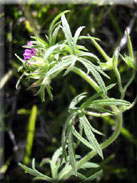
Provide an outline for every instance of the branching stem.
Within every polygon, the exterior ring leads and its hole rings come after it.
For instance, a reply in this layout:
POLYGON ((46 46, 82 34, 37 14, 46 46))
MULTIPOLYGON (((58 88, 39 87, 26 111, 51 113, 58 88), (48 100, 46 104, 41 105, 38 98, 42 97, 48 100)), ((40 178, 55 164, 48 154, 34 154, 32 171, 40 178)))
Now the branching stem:
MULTIPOLYGON (((103 149, 107 147, 114 142, 119 135, 121 131, 123 118, 122 113, 123 112, 118 112, 117 106, 116 108, 115 106, 114 110, 117 114, 117 119, 116 128, 114 132, 111 137, 110 137, 100 145, 101 149, 103 149)), ((100 89, 100 88, 95 81, 84 72, 81 70, 75 67, 73 68, 73 72, 74 72, 80 76, 85 80, 98 92, 102 91, 100 89)), ((77 169, 80 169, 81 166, 87 162, 97 154, 97 152, 96 151, 92 151, 90 152, 84 157, 79 161, 77 163, 77 169)), ((59 180, 64 180, 68 179, 72 174, 73 176, 73 171, 71 167, 72 166, 69 166, 67 174, 66 172, 59 175, 59 180)), ((113 109, 113 106, 112 107, 113 109)))

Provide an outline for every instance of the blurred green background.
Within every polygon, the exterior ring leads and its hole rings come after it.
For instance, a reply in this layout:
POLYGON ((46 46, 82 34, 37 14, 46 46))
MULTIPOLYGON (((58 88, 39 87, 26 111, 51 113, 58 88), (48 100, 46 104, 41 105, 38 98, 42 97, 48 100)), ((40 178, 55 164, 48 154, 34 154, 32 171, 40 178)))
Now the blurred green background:
MULTIPOLYGON (((69 4, 65 5, 36 4, 34 5, 29 4, 21 5, 5 5, 4 10, 4 14, 0 16, 5 18, 4 26, 5 52, 5 68, 4 72, 6 77, 4 87, 3 85, 4 91, 3 95, 4 99, 4 113, 1 117, 4 121, 5 143, 5 164, 1 171, 5 174, 3 182, 31 182, 32 177, 24 173, 24 171, 18 166, 18 162, 29 164, 32 158, 36 158, 37 168, 48 175, 50 173, 48 167, 38 167, 43 158, 50 158, 54 152, 61 144, 61 134, 63 125, 68 114, 67 108, 72 99, 78 94, 87 91, 90 95, 94 94, 90 87, 80 78, 72 73, 64 77, 60 76, 53 80, 52 84, 54 97, 54 101, 51 102, 46 93, 46 102, 42 104, 39 96, 34 96, 35 92, 35 89, 27 90, 29 86, 28 82, 24 79, 17 91, 15 88, 16 83, 20 75, 17 71, 20 63, 15 56, 16 52, 21 58, 24 51, 25 50, 21 47, 31 40, 30 36, 35 35, 45 39, 45 34, 47 34, 50 23, 57 14, 67 9, 72 11, 66 15, 73 34, 79 26, 86 26, 81 35, 85 35, 88 33, 101 39, 100 44, 109 55, 112 56, 113 52, 118 45, 124 33, 126 27, 134 21, 134 24, 131 31, 131 38, 134 50, 137 50, 137 21, 136 17, 137 11, 137 6, 112 6, 78 5, 69 4)), ((121 134, 114 144, 104 150, 104 155, 105 159, 102 161, 97 157, 93 158, 95 162, 99 162, 103 169, 104 170, 103 175, 97 182, 113 182, 117 183, 128 182, 136 182, 137 178, 137 104, 134 108, 124 114, 124 122, 121 134)), ((105 134, 107 135, 100 140, 100 142, 112 133, 113 129, 113 120, 110 118, 105 118, 104 121, 100 119, 94 119, 94 126, 105 134)), ((137 78, 129 88, 126 96, 126 100, 133 101, 137 92, 137 78)), ((123 83, 126 83, 131 74, 130 70, 124 65, 120 63, 120 70, 122 74, 122 79, 123 83)), ((102 59, 90 41, 84 40, 80 43, 84 45, 102 59)), ((87 152, 86 148, 82 146, 77 151, 84 156, 87 152)), ((119 94, 117 88, 111 91, 111 95, 118 98, 119 94)), ((110 73, 112 83, 116 82, 115 81, 114 73, 110 73)), ((127 47, 123 47, 120 53, 127 53, 127 47)), ((59 33, 58 40, 63 39, 63 34, 59 33)), ((108 80, 106 80, 106 85, 110 84, 108 80)), ((87 175, 91 173, 88 169, 87 175)))

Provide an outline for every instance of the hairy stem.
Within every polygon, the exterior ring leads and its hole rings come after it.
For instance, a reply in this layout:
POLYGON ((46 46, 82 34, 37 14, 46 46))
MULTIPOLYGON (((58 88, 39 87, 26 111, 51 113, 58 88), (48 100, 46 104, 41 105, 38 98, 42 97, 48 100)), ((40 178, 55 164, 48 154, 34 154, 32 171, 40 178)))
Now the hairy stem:
POLYGON ((76 67, 73 67, 72 71, 79 75, 80 76, 85 80, 98 92, 102 91, 101 90, 97 83, 87 74, 80 69, 76 67))
MULTIPOLYGON (((122 112, 119 112, 118 114, 118 109, 116 107, 114 108, 114 106, 111 106, 113 109, 118 115, 117 114, 117 119, 116 128, 114 132, 111 137, 110 137, 100 145, 101 149, 103 149, 107 147, 114 142, 119 135, 121 131, 122 125, 123 116, 122 118, 122 112)), ((90 77, 84 72, 81 70, 75 67, 74 67, 72 71, 79 75, 80 76, 85 80, 98 92, 102 91, 101 90, 97 83, 90 77)), ((79 161, 77 163, 77 169, 80 169, 81 166, 87 162, 97 154, 97 152, 96 151, 92 151, 90 152, 84 157, 79 161)), ((71 165, 68 169, 68 171, 63 173, 60 173, 58 177, 60 181, 61 179, 65 180, 68 179, 72 174, 73 176, 73 171, 71 167, 71 165)))
POLYGON ((119 89, 119 90, 121 94, 121 99, 125 98, 124 97, 124 93, 122 85, 121 77, 117 67, 115 67, 114 70, 115 73, 117 78, 119 89))
POLYGON ((134 79, 136 75, 136 71, 134 70, 133 69, 132 74, 129 80, 125 86, 123 90, 124 90, 124 93, 123 98, 124 98, 127 88, 128 88, 134 79))
POLYGON ((97 42, 97 41, 90 36, 89 37, 90 39, 93 44, 97 49, 102 56, 103 56, 105 60, 109 63, 111 62, 111 59, 105 52, 97 42))

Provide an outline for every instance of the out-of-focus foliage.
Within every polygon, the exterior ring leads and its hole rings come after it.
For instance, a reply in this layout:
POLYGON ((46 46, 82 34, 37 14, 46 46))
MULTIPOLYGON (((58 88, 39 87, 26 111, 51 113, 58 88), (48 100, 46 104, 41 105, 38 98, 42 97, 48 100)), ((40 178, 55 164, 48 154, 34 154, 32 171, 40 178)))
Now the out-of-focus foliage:
MULTIPOLYGON (((63 80, 59 75, 56 80, 52 82, 54 98, 52 103, 47 96, 45 102, 41 103, 39 96, 33 96, 36 92, 34 87, 30 90, 26 90, 29 86, 28 82, 25 79, 17 91, 15 88, 16 82, 19 77, 19 73, 16 73, 20 63, 14 55, 16 52, 21 58, 24 51, 21 45, 25 45, 31 39, 30 36, 39 36, 44 39, 46 39, 45 34, 47 34, 50 23, 57 14, 65 10, 70 9, 72 12, 67 15, 67 19, 71 28, 73 35, 79 26, 86 26, 82 33, 84 35, 89 34, 96 37, 99 37, 101 41, 100 44, 108 54, 112 56, 114 49, 118 46, 121 39, 127 26, 134 21, 131 33, 131 37, 133 44, 133 49, 137 51, 136 40, 137 23, 134 19, 136 11, 135 7, 117 6, 103 6, 99 7, 91 5, 75 5, 71 4, 67 5, 37 5, 6 5, 5 10, 5 73, 7 77, 4 86, 5 91, 4 95, 5 101, 5 113, 3 117, 5 122, 5 164, 8 162, 5 179, 7 181, 25 180, 29 180, 28 176, 24 176, 24 172, 18 167, 17 163, 25 158, 25 150, 27 145, 29 133, 28 131, 32 106, 36 105, 38 110, 34 136, 32 150, 30 147, 29 158, 33 157, 39 162, 45 162, 43 166, 39 167, 36 163, 36 167, 40 170, 49 174, 47 165, 48 159, 60 145, 62 128, 67 115, 67 108, 70 102, 78 93, 86 92, 93 94, 88 85, 84 83, 82 79, 72 74, 64 77, 63 80), (13 134, 14 139, 10 138, 13 134)), ((125 113, 124 124, 121 135, 115 143, 104 152, 104 158, 107 157, 100 165, 104 168, 104 175, 101 181, 127 181, 132 182, 136 180, 136 163, 137 135, 136 121, 137 115, 136 106, 134 110, 125 113)), ((112 133, 113 129, 110 128, 113 124, 111 117, 104 117, 105 124, 99 119, 94 120, 94 126, 108 136, 112 133)), ((135 80, 128 90, 126 97, 128 101, 132 102, 136 95, 137 91, 137 80, 135 80)), ((131 72, 126 67, 121 57, 120 69, 123 74, 122 82, 126 85, 127 79, 131 77, 131 72)), ((99 54, 89 40, 81 40, 81 44, 85 45, 88 49, 97 54, 99 54)), ((87 149, 82 145, 78 148, 82 155, 87 154, 87 149)), ((115 98, 119 97, 116 89, 114 89, 112 94, 115 98)), ((126 48, 122 46, 121 52, 127 52, 126 48)), ((115 84, 114 73, 112 73, 111 78, 115 84)), ((87 176, 94 173, 89 170, 86 173, 87 176)), ((61 40, 63 35, 60 32, 58 39, 61 40)), ((99 136, 97 140, 102 141, 104 137, 99 136)), ((109 86, 109 80, 104 79, 109 86)), ((101 59, 101 55, 97 56, 101 59)))

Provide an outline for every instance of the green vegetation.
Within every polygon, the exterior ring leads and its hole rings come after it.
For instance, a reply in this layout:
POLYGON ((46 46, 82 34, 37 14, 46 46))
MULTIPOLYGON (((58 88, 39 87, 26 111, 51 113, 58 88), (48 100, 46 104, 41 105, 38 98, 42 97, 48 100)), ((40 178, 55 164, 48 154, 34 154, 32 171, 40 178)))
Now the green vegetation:
POLYGON ((113 181, 115 182, 124 181, 135 182, 137 178, 135 173, 136 161, 137 136, 136 119, 136 109, 134 99, 136 96, 136 52, 137 48, 135 43, 136 39, 135 34, 136 27, 135 12, 134 8, 119 6, 104 6, 98 7, 94 5, 27 5, 14 5, 5 7, 5 27, 8 31, 5 32, 6 53, 10 53, 5 55, 5 74, 0 81, 0 89, 4 87, 5 107, 4 115, 0 117, 5 120, 5 133, 10 136, 5 138, 6 142, 5 155, 5 181, 20 180, 27 181, 33 178, 25 174, 17 163, 22 162, 20 166, 33 176, 35 180, 46 180, 50 182, 57 179, 62 180, 78 181, 87 177, 87 182, 93 180, 99 182, 113 181), (30 61, 31 65, 24 64, 23 55, 25 49, 34 49, 39 50, 36 56, 35 54, 30 61), (16 83, 19 78, 19 82, 17 91, 15 88, 16 83), (28 41, 32 41, 32 46, 26 45, 28 41), (116 141, 112 143, 119 134, 121 134, 116 141), (27 167, 23 163, 29 167, 32 161, 32 169, 27 167), (121 42, 122 36, 125 42, 121 42), (14 138, 11 138, 10 134, 13 134, 14 138), (14 56, 15 52, 18 57, 14 56), (71 12, 67 12, 68 8, 71 12), (66 11, 63 16, 63 11, 66 11))

